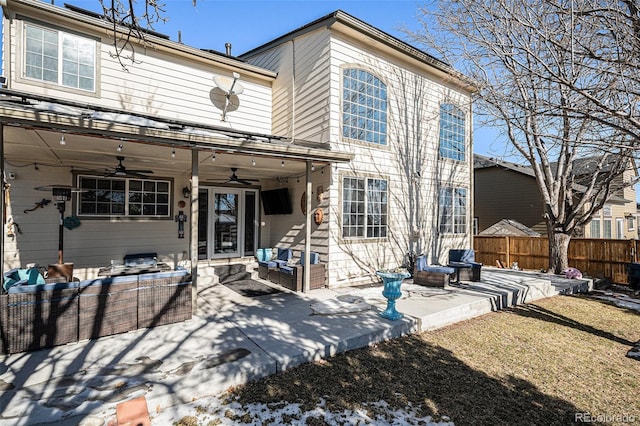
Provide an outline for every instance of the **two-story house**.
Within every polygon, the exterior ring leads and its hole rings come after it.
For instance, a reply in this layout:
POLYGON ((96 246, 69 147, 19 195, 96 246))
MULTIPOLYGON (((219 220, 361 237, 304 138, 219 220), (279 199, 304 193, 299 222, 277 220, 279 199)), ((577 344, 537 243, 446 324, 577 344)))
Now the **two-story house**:
MULTIPOLYGON (((475 167, 474 176, 474 196, 475 200, 474 221, 477 232, 481 232, 503 219, 515 220, 543 235, 547 235, 546 225, 543 219, 544 208, 532 167, 476 154, 474 158, 475 167)), ((623 185, 623 183, 637 180, 637 169, 631 165, 621 176, 617 177, 612 185, 625 188, 613 194, 603 208, 595 213, 590 222, 580 229, 576 237, 629 239, 638 237, 636 207, 636 193, 634 185, 623 185)), ((595 163, 593 159, 585 158, 576 161, 574 167, 576 174, 576 191, 580 191, 579 183, 581 176, 590 176, 590 169, 595 163)))
POLYGON ((212 265, 252 262, 258 247, 289 247, 298 257, 301 251, 316 251, 326 266, 326 284, 332 287, 373 279, 376 269, 401 265, 408 250, 429 254, 432 261, 444 261, 449 247, 471 247, 472 178, 471 95, 474 88, 449 65, 339 10, 240 56, 188 46, 157 33, 147 33, 144 42, 134 39, 131 45, 136 60, 123 68, 113 53, 113 26, 100 16, 74 7, 60 7, 36 0, 8 0, 3 3, 3 74, 7 80, 0 91, 0 143, 5 181, 3 203, 5 229, 2 239, 3 267, 72 263, 74 276, 85 279, 95 276, 101 268, 131 252, 157 252, 160 261, 191 268, 201 280, 211 275, 212 265))

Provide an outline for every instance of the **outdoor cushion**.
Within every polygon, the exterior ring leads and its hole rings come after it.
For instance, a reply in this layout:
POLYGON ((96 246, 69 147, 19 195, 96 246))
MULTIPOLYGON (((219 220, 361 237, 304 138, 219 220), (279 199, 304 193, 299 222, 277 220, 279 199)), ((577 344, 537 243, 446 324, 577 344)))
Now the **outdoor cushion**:
POLYGON ((449 266, 472 268, 474 269, 481 268, 482 264, 475 261, 475 251, 472 249, 451 249, 449 252, 449 266))
MULTIPOLYGON (((310 260, 310 264, 318 264, 319 262, 319 254, 315 252, 311 252, 310 260)), ((305 252, 301 252, 301 258, 300 256, 299 264, 304 265, 305 259, 305 252)))
POLYGON ((415 263, 415 269, 419 271, 422 270, 427 267, 427 265, 426 256, 422 255, 420 256, 418 256, 415 263))
POLYGON ((61 283, 48 283, 38 284, 28 285, 30 284, 22 285, 15 285, 9 288, 8 291, 9 294, 15 294, 34 293, 43 291, 60 290, 77 288, 79 284, 78 282, 63 282, 61 283))
POLYGON ((278 248, 277 257, 275 260, 282 261, 288 261, 292 256, 292 251, 293 250, 289 249, 278 248))
POLYGON ((45 284, 45 280, 37 268, 30 268, 24 269, 18 268, 14 268, 4 274, 3 288, 6 292, 11 287, 18 284, 20 281, 20 285, 24 285, 45 284))
MULTIPOLYGON (((293 275, 295 266, 304 266, 305 252, 301 252, 301 256, 298 262, 285 264, 280 264, 279 269, 280 271, 289 275, 293 275)), ((312 252, 311 251, 310 264, 319 264, 319 257, 318 253, 312 252)))
POLYGON ((280 271, 289 275, 293 275, 295 266, 293 266, 281 265, 279 269, 279 271, 280 271))
POLYGON ((421 271, 433 273, 452 274, 455 272, 455 269, 447 266, 431 265, 432 266, 427 266, 423 269, 418 270, 421 271))
POLYGON ((262 262, 266 262, 270 261, 272 256, 273 256, 273 252, 272 248, 258 248, 256 252, 256 256, 259 263, 262 262))
POLYGON ((286 266, 291 258, 292 258, 292 251, 293 250, 289 249, 278 248, 277 257, 270 262, 269 263, 269 267, 274 267, 278 266, 279 267, 286 266))
POLYGON ((428 265, 426 260, 426 256, 422 255, 417 258, 415 266, 416 271, 421 271, 434 273, 453 274, 456 270, 453 268, 448 266, 434 265, 428 265))

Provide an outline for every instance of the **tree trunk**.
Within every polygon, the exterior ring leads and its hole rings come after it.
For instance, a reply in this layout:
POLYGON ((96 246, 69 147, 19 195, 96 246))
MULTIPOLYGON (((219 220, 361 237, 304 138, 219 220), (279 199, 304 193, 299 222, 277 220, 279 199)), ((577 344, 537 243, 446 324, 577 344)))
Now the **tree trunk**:
POLYGON ((568 249, 571 236, 564 233, 557 232, 549 234, 549 271, 558 274, 563 273, 568 267, 568 249))

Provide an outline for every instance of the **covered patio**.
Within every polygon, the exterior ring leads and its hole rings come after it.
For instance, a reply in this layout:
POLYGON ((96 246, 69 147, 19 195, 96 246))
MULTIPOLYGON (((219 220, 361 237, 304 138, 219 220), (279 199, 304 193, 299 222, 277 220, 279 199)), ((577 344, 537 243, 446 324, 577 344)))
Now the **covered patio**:
MULTIPOLYGON (((269 222, 261 213, 259 194, 264 189, 288 187, 296 208, 301 193, 313 194, 317 183, 327 179, 333 163, 350 161, 352 154, 331 151, 328 144, 286 139, 279 136, 235 130, 225 126, 213 126, 95 106, 0 89, 0 149, 4 158, 3 169, 5 195, 2 199, 5 225, 10 232, 2 234, 2 252, 5 270, 30 264, 40 265, 73 263, 73 276, 79 279, 93 278, 129 253, 157 252, 161 263, 191 269, 195 299, 200 266, 214 260, 251 259, 260 245, 274 246, 282 230, 272 233, 269 222), (133 208, 136 201, 134 185, 155 184, 151 202, 141 201, 138 208, 149 208, 149 214, 130 215, 114 213, 114 208, 133 208), (81 225, 72 230, 62 230, 62 215, 77 219, 81 225), (99 186, 119 178, 126 187, 121 190, 99 186), (64 200, 52 192, 54 188, 70 189, 72 196, 64 200), (101 200, 89 199, 87 193, 108 199, 107 211, 102 211, 101 200), (44 200, 51 200, 50 207, 31 208, 44 200), (120 202, 108 196, 119 192, 125 199, 120 202), (232 216, 223 207, 233 199, 232 216), (60 203, 66 203, 66 212, 58 214, 60 203)), ((302 214, 304 231, 298 238, 306 252, 311 252, 312 214, 318 205, 314 197, 308 196, 295 214, 302 214)), ((146 186, 138 191, 145 197, 146 186)))

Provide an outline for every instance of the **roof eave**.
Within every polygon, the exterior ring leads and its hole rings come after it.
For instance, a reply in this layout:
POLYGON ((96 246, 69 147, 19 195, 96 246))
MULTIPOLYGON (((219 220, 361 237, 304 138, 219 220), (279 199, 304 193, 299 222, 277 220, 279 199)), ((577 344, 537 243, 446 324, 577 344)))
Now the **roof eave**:
MULTIPOLYGON (((201 61, 212 62, 221 67, 244 72, 258 78, 273 80, 278 76, 275 72, 246 63, 238 58, 200 49, 150 34, 145 35, 144 41, 138 43, 144 43, 167 52, 201 61)), ((0 0, 0 4, 6 17, 9 11, 27 14, 34 11, 51 16, 50 22, 55 22, 54 17, 69 22, 76 26, 85 27, 94 31, 98 28, 107 32, 113 32, 112 24, 104 20, 37 0, 0 0)), ((117 27, 117 31, 123 35, 129 30, 123 27, 117 27)))
POLYGON ((316 30, 320 28, 330 28, 341 25, 354 30, 369 37, 378 42, 419 62, 427 65, 448 76, 464 89, 472 93, 477 91, 477 88, 470 79, 444 62, 379 29, 372 26, 340 10, 337 10, 273 40, 238 56, 240 58, 248 58, 294 39, 299 36, 316 30))

